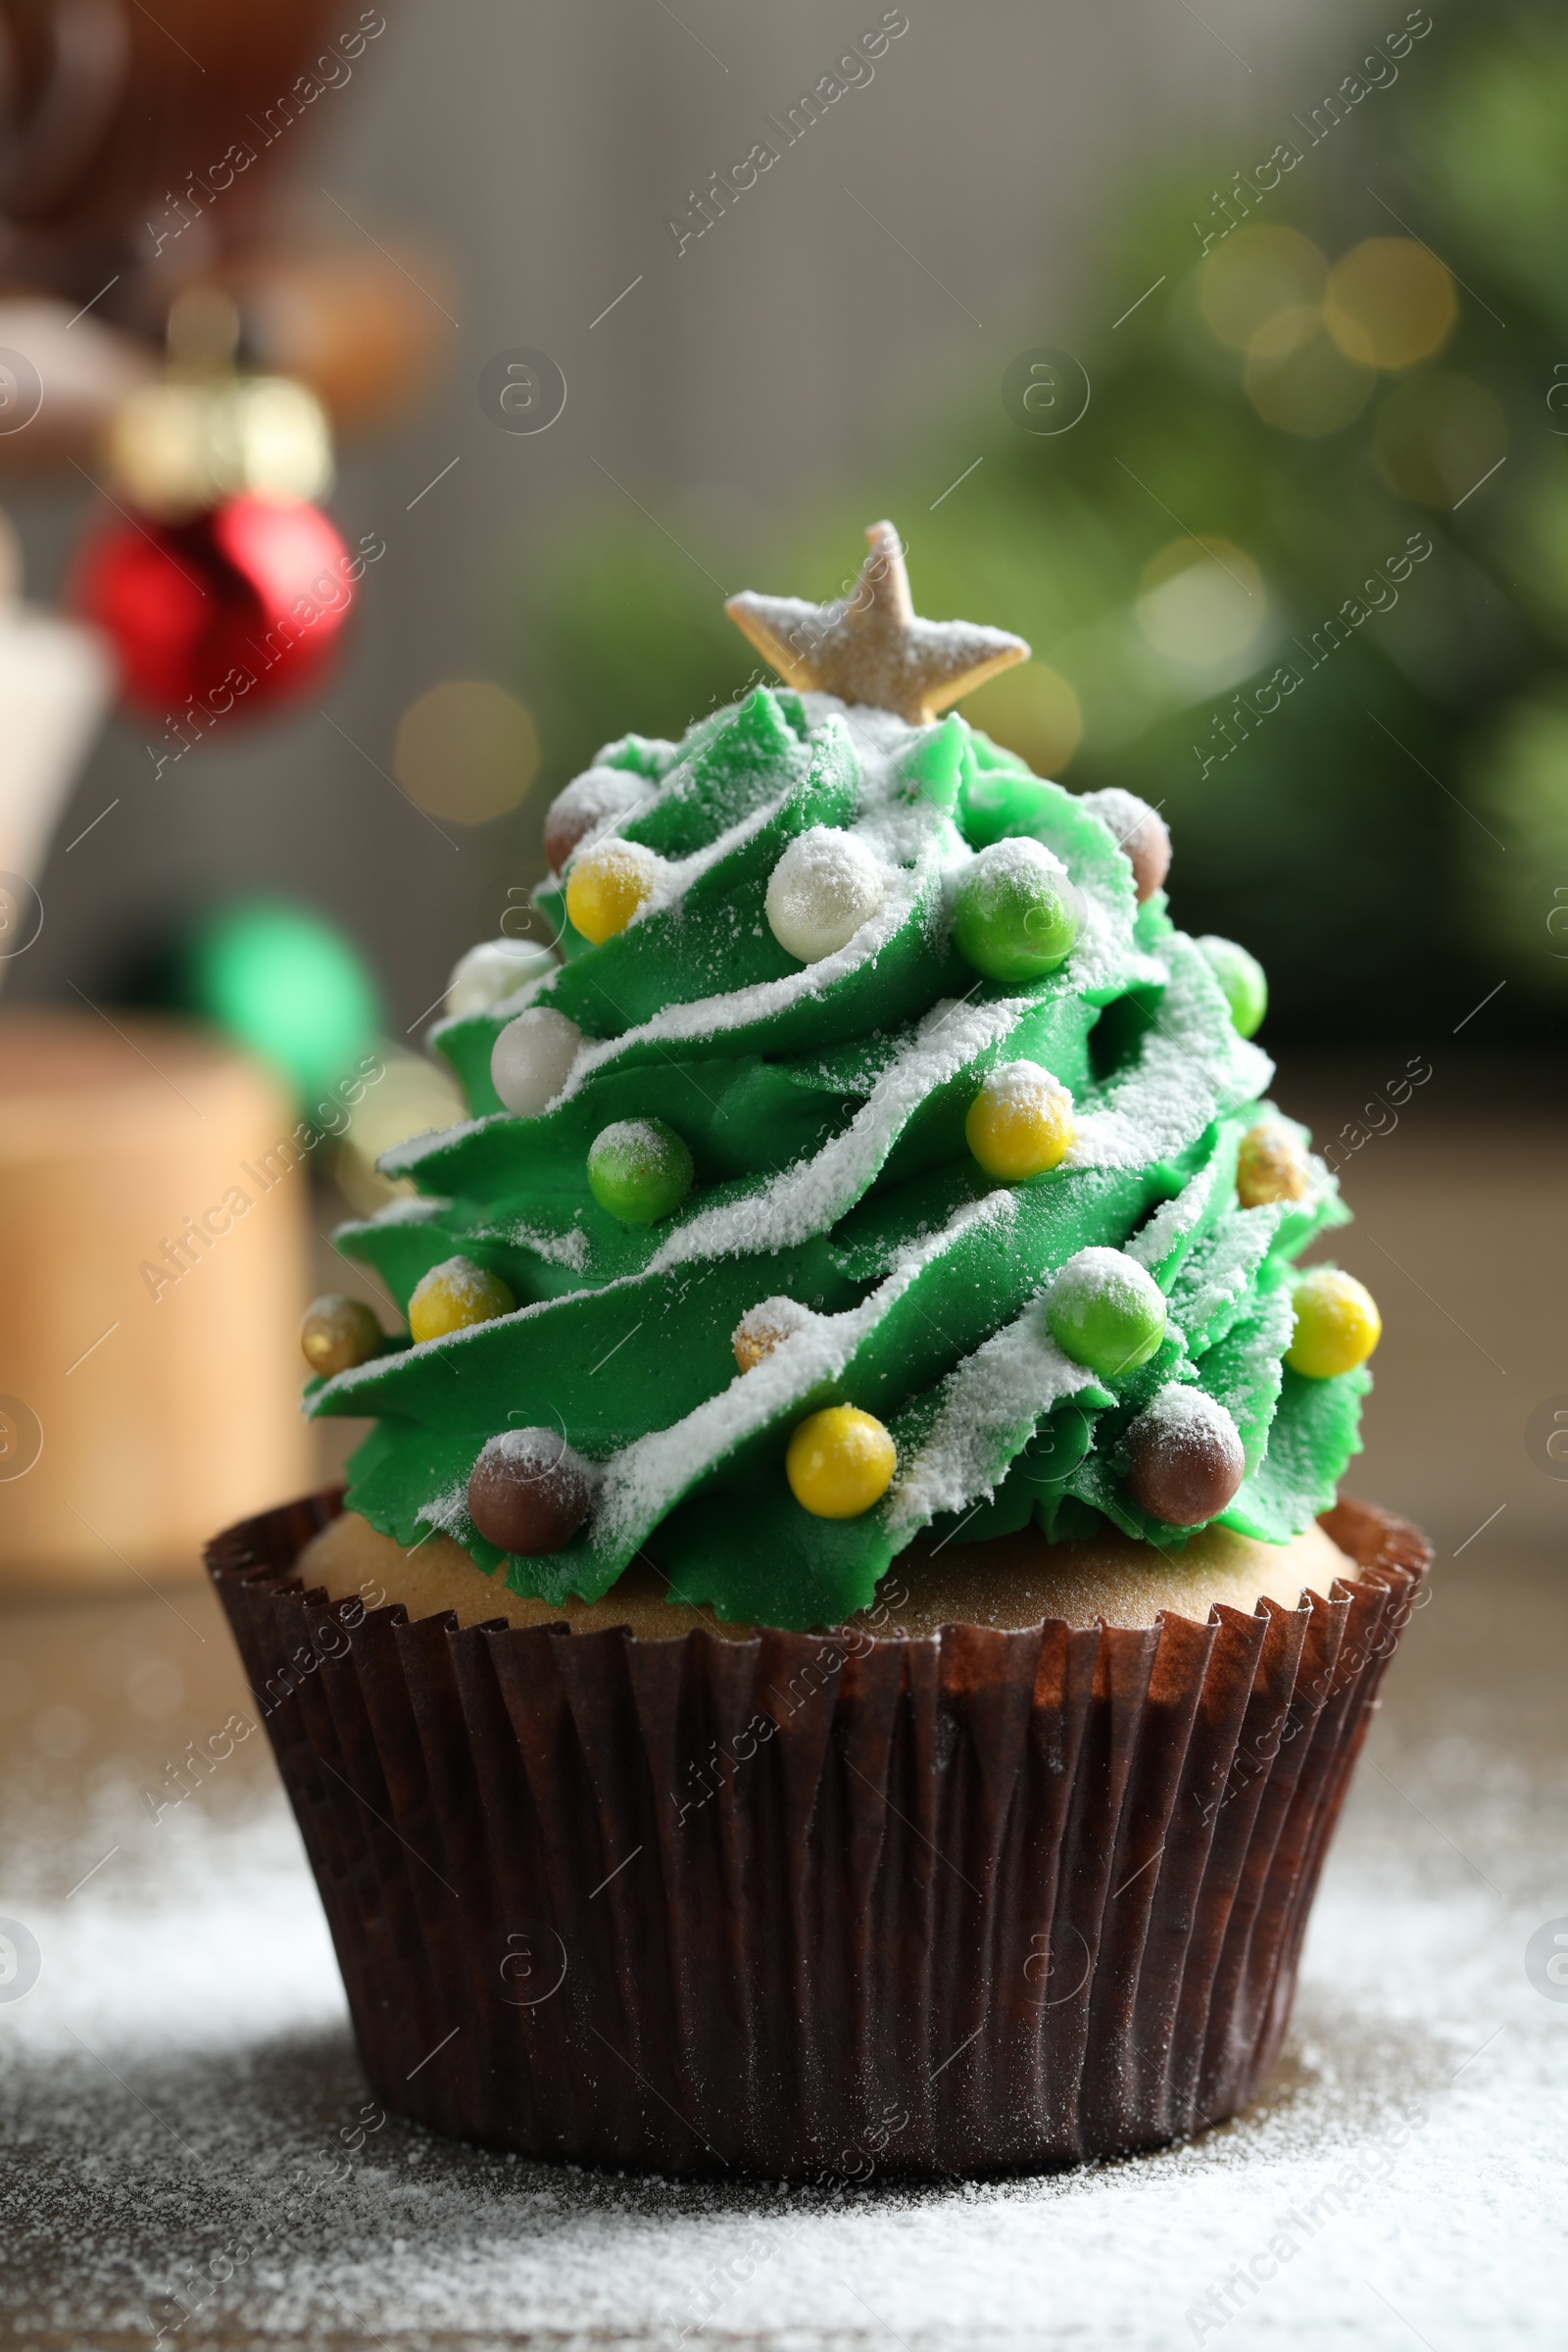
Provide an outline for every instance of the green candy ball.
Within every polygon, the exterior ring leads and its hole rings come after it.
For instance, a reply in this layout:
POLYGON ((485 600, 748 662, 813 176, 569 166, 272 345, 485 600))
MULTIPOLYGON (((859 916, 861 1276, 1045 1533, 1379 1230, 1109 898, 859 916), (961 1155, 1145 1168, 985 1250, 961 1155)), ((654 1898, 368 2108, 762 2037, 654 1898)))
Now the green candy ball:
POLYGON ((1197 941, 1227 999, 1234 1027, 1244 1039, 1253 1036, 1266 1014, 1268 995, 1266 976, 1260 964, 1243 946, 1217 935, 1204 935, 1197 941))
POLYGON ((1057 968, 1072 949, 1081 926, 1077 897, 1064 865, 1043 844, 1028 838, 1008 838, 980 851, 959 887, 955 904, 953 927, 955 941, 966 960, 987 978, 1009 983, 1032 981, 1057 968))
POLYGON ((1148 1360, 1158 1349, 1166 1325, 1166 1299, 1150 1274, 1124 1251, 1093 1246, 1077 1252, 1059 1271, 1046 1295, 1046 1319, 1053 1338, 1068 1358, 1107 1378, 1124 1374, 1148 1360))
POLYGON ((589 1187, 598 1203, 620 1223, 631 1226, 651 1225, 670 1215, 686 1198, 694 1179, 694 1162, 687 1145, 671 1127, 656 1118, 615 1121, 601 1132, 589 1151, 587 1165, 589 1187))

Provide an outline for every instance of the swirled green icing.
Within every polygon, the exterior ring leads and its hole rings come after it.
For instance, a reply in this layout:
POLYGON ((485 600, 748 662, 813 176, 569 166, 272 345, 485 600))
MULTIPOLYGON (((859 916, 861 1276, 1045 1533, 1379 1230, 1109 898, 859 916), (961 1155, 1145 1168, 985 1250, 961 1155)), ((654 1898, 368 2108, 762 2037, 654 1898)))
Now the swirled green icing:
POLYGON ((377 1417, 351 1467, 350 1504, 403 1544, 445 1530, 486 1570, 548 1601, 603 1595, 639 1551, 665 1572, 672 1599, 710 1600, 722 1616, 792 1628, 834 1623, 868 1601, 893 1556, 924 1527, 978 1538, 1036 1524, 1050 1540, 1112 1526, 1171 1546, 1192 1534, 1149 1519, 1122 1484, 1119 1442, 1130 1420, 1171 1379, 1195 1382, 1229 1409, 1243 1438, 1248 1473, 1221 1522, 1283 1543, 1328 1504, 1356 1438, 1364 1371, 1312 1382, 1288 1370, 1291 1259, 1344 1209, 1320 1160, 1302 1200, 1243 1209, 1234 1185, 1238 1141, 1261 1108, 1272 1065, 1237 1033, 1208 962, 1169 921, 1162 893, 1137 906, 1129 863, 1091 802, 1041 780, 956 716, 924 729, 830 697, 761 689, 672 744, 627 737, 599 756, 644 780, 646 795, 616 829, 665 859, 662 887, 622 933, 595 947, 571 928, 559 885, 537 895, 562 931, 563 964, 487 1014, 446 1022, 434 1038, 466 1086, 471 1120, 387 1155, 420 1196, 338 1236, 341 1248, 376 1268, 401 1305, 429 1268, 460 1253, 504 1276, 516 1311, 438 1341, 403 1345, 308 1392, 311 1411, 377 1417), (978 849, 1029 833, 1066 864, 1084 910, 1078 943, 1060 969, 1021 987, 980 981, 952 946, 948 908, 978 849), (480 1537, 466 1514, 466 1478, 483 1444, 500 1430, 555 1425, 604 1473, 594 1513, 568 1546, 545 1557, 508 1558, 480 1537), (1038 1302, 1053 1273, 1090 1244, 1128 1250, 1166 1292, 1169 1321, 1156 1354, 1124 1377, 1099 1379, 1058 1352, 1038 1302), (805 968, 775 940, 763 911, 768 876, 793 838, 822 824, 854 831, 880 861, 884 904, 842 951, 805 968), (1044 1064, 1072 1091, 1077 1138, 1060 1166, 1010 1186, 986 1177, 964 1143, 964 1114, 988 1069, 1020 1056, 1044 1064), (804 1414, 837 1401, 874 1413, 893 1433, 899 1467, 883 1500, 856 1520, 819 1519, 797 1503, 783 1472, 786 1442, 804 1414), (627 1227, 598 1206, 585 1180, 588 1148, 610 1122, 647 1117, 673 1126, 692 1152, 697 1181, 663 1223, 627 1227), (532 1004, 566 1013, 586 1039, 562 1095, 536 1117, 506 1112, 490 1081, 490 1051, 506 1021, 532 1004), (754 1370, 737 1373, 730 1335, 749 1307, 783 1295, 813 1312, 754 1370))

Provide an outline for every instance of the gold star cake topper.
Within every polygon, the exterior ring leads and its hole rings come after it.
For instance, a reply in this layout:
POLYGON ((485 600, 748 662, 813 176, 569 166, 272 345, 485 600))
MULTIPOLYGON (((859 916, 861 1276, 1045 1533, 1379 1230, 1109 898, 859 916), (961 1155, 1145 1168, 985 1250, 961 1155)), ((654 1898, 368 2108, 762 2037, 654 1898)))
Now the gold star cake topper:
POLYGON ((1002 670, 1030 658, 1028 643, 1007 632, 957 621, 937 623, 915 616, 901 539, 892 523, 884 520, 867 528, 870 553, 850 595, 823 605, 745 591, 728 600, 725 610, 758 651, 794 687, 830 693, 847 703, 870 705, 893 711, 912 725, 929 723, 937 713, 1002 670))

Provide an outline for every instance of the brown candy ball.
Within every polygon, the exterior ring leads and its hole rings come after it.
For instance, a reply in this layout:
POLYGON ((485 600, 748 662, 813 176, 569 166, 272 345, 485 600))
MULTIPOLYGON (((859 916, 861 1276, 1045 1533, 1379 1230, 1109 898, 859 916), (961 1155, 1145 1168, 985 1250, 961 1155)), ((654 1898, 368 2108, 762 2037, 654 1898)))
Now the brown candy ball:
POLYGON ((479 1533, 498 1547, 518 1556, 536 1556, 560 1549, 578 1532, 592 1507, 597 1482, 593 1469, 554 1428, 530 1427, 501 1433, 485 1444, 466 1485, 469 1516, 479 1533))
POLYGON ((1125 1435, 1127 1492, 1146 1512, 1171 1526, 1197 1526, 1225 1509, 1243 1481, 1246 1467, 1240 1435, 1229 1411, 1195 1388, 1171 1383, 1130 1426, 1125 1435))
POLYGON ((623 818, 651 792, 648 782, 633 771, 595 766, 573 780, 555 799, 545 816, 544 851, 553 873, 560 874, 578 844, 623 818))
POLYGON ((1261 1122, 1245 1133, 1238 1152, 1237 1188, 1241 1205, 1249 1207, 1300 1199, 1308 1188, 1309 1172, 1305 1155, 1291 1131, 1276 1122, 1261 1122))
POLYGON ((1165 882, 1171 859, 1171 842, 1168 830, 1159 813, 1137 796, 1120 788, 1107 788, 1095 795, 1096 810, 1109 827, 1132 865, 1137 900, 1142 905, 1165 882))
POLYGON ((313 1372, 328 1377, 369 1361, 380 1351, 385 1334, 372 1309, 364 1301, 346 1295, 329 1294, 317 1298, 306 1312, 301 1331, 301 1348, 313 1372))

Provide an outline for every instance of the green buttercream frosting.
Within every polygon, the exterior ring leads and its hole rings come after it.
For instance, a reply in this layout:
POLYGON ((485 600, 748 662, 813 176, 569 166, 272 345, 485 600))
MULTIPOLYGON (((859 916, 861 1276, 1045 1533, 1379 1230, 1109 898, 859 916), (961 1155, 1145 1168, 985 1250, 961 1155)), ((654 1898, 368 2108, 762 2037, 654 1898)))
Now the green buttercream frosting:
POLYGON ((826 696, 761 688, 673 744, 630 737, 601 752, 595 767, 629 769, 645 789, 615 829, 660 858, 658 886, 624 931, 594 947, 571 927, 559 882, 536 895, 561 934, 562 963, 486 1013, 444 1022, 433 1039, 465 1084, 470 1120, 400 1147, 382 1162, 418 1194, 338 1235, 342 1250, 375 1267, 402 1307, 427 1269, 461 1255, 504 1277, 516 1311, 435 1341, 401 1346, 309 1390, 310 1411, 376 1418, 351 1464, 349 1505, 406 1545, 438 1529, 524 1594, 601 1597, 639 1552, 665 1573, 672 1600, 710 1601, 721 1616, 794 1629, 838 1622, 867 1603, 894 1555, 924 1528, 977 1539, 1036 1525, 1049 1540, 1113 1527, 1177 1547, 1194 1532, 1150 1519, 1126 1492, 1121 1440, 1131 1420, 1171 1381, 1197 1384, 1232 1414, 1248 1471, 1221 1523, 1283 1544, 1328 1505, 1357 1439, 1364 1371, 1313 1382, 1288 1370, 1291 1260, 1345 1210, 1318 1159, 1301 1200, 1243 1209, 1234 1183, 1239 1139, 1263 1110, 1272 1065, 1240 1034, 1211 959, 1169 922, 1162 893, 1137 906, 1129 862, 1092 801, 1039 779, 955 715, 926 728, 826 696), (959 953, 952 917, 983 849, 1028 837, 1066 868, 1080 923, 1065 961, 1034 979, 987 979, 959 953), (564 1549, 511 1558, 481 1538, 467 1515, 466 1483, 482 1446, 501 1431, 536 1425, 560 1431, 601 1472, 591 1516, 564 1549), (838 951, 804 964, 774 938, 764 906, 769 878, 789 845, 814 828, 854 835, 881 874, 881 906, 838 951), (1083 1249, 1123 1250, 1165 1295, 1164 1330, 1144 1359, 1107 1373, 1062 1352, 1043 1303, 1054 1275, 1083 1249), (964 1117, 988 1070, 1020 1058, 1043 1065, 1071 1090, 1075 1138, 1059 1166, 1010 1185, 986 1176, 965 1143, 964 1117), (786 1445, 805 1415, 836 1402, 876 1415, 898 1448, 892 1485, 858 1519, 820 1519, 798 1503, 785 1477, 786 1445), (583 1037, 562 1092, 535 1116, 506 1111, 490 1080, 491 1048, 510 1018, 534 1005, 566 1015, 583 1037), (731 1335, 748 1310, 778 1298, 806 1310, 754 1369, 738 1372, 731 1335))

